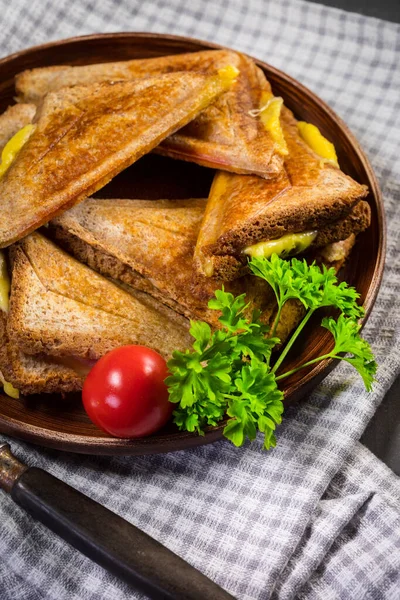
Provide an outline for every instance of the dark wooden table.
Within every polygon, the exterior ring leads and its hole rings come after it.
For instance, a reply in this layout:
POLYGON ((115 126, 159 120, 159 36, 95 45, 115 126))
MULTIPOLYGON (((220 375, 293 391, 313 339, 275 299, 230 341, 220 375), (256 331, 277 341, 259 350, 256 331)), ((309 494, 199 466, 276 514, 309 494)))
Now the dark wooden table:
POLYGON ((390 21, 400 23, 400 0, 317 0, 310 0, 310 1, 331 6, 349 11, 390 21))

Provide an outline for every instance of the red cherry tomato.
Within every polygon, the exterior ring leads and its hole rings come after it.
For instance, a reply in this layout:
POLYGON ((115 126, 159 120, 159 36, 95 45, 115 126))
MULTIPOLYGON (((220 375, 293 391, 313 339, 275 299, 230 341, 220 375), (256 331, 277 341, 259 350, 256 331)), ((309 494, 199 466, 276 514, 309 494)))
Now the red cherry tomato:
POLYGON ((130 345, 117 348, 109 352, 98 361, 89 373, 84 383, 82 394, 83 403, 88 416, 95 424, 108 433, 114 436, 124 438, 130 438, 146 436, 160 429, 170 418, 174 407, 168 400, 168 394, 167 387, 164 381, 168 374, 166 362, 158 353, 147 347, 136 345, 130 345))

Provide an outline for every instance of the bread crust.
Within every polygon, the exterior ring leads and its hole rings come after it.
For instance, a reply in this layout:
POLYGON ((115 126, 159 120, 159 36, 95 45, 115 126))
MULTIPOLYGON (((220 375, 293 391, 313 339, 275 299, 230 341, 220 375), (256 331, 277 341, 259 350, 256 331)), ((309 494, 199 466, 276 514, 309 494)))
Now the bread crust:
POLYGON ((12 249, 13 265, 9 316, 7 325, 9 333, 22 352, 29 354, 48 354, 52 356, 68 356, 92 360, 96 360, 113 348, 128 344, 139 344, 151 347, 167 359, 175 349, 183 350, 191 345, 186 322, 184 327, 173 321, 164 314, 139 300, 106 279, 67 255, 42 236, 36 233, 26 238, 12 249))
MULTIPOLYGON (((198 274, 207 274, 211 260, 214 264, 216 276, 222 279, 229 279, 240 275, 244 249, 259 242, 278 238, 288 233, 316 230, 321 231, 333 224, 345 219, 368 192, 367 187, 356 182, 337 168, 327 163, 317 156, 301 138, 297 128, 297 121, 286 107, 282 107, 281 122, 289 153, 285 160, 285 169, 283 175, 269 182, 253 176, 236 175, 220 171, 215 176, 210 193, 195 249, 194 260, 198 274), (237 257, 235 275, 235 263, 229 256, 237 257)), ((314 243, 315 247, 327 243, 321 234, 314 243)), ((346 238, 350 232, 347 227, 338 233, 346 238)), ((362 227, 366 226, 369 218, 364 218, 362 227)), ((361 205, 365 217, 367 208, 361 205)))
POLYGON ((20 99, 38 103, 46 93, 60 89, 66 86, 85 85, 106 80, 117 80, 138 79, 164 73, 188 71, 206 73, 230 65, 235 66, 240 72, 235 85, 225 94, 185 127, 170 136, 153 150, 158 153, 173 158, 195 162, 207 167, 225 169, 238 173, 251 173, 268 178, 276 176, 282 169, 282 157, 278 154, 275 143, 270 133, 266 131, 260 119, 252 117, 248 112, 259 109, 262 91, 271 92, 271 88, 263 73, 248 56, 228 50, 204 51, 162 57, 74 67, 47 67, 24 72, 16 76, 16 88, 20 99))
POLYGON ((53 363, 46 356, 30 356, 23 353, 9 335, 7 327, 7 315, 0 310, 0 370, 6 381, 10 383, 24 395, 43 393, 60 393, 77 392, 82 389, 84 376, 65 366, 53 363))
POLYGON ((47 94, 35 118, 37 127, 0 182, 0 195, 2 199, 2 209, 0 217, 0 247, 5 247, 16 241, 101 188, 116 175, 160 143, 164 138, 183 126, 191 120, 226 89, 227 85, 220 77, 187 72, 167 74, 134 81, 105 82, 71 88, 47 94))

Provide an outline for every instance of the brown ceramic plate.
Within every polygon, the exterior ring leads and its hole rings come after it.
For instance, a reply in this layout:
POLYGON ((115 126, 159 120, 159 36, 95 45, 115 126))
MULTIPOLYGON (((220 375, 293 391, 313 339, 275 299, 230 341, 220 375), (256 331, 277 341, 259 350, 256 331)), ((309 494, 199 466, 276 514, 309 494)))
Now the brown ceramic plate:
MULTIPOLYGON (((90 423, 82 408, 79 395, 65 399, 58 396, 43 395, 16 400, 0 395, 0 432, 53 448, 77 452, 103 454, 142 454, 172 451, 215 441, 221 438, 223 425, 209 429, 204 437, 177 431, 172 424, 160 432, 147 438, 129 441, 109 437, 90 423)), ((342 169, 358 181, 368 185, 370 190, 369 200, 372 210, 372 225, 359 239, 344 273, 344 278, 360 292, 366 311, 365 322, 373 306, 382 277, 385 249, 385 226, 382 200, 377 180, 367 159, 354 137, 336 114, 320 99, 294 79, 265 63, 256 61, 271 82, 274 93, 283 97, 286 104, 300 118, 315 124, 335 144, 342 169)), ((218 48, 213 44, 188 38, 144 33, 122 33, 80 37, 36 47, 15 54, 0 61, 0 112, 13 102, 14 90, 14 75, 26 69, 57 64, 74 65, 141 58, 218 48)), ((213 171, 191 164, 149 154, 116 178, 97 195, 104 197, 149 198, 173 198, 202 197, 207 196, 213 171)), ((331 347, 331 338, 328 332, 319 327, 318 320, 310 324, 298 344, 293 348, 286 364, 288 369, 328 351, 331 347)), ((297 401, 325 377, 335 365, 335 361, 325 361, 305 371, 301 371, 284 381, 283 388, 287 403, 297 401)))

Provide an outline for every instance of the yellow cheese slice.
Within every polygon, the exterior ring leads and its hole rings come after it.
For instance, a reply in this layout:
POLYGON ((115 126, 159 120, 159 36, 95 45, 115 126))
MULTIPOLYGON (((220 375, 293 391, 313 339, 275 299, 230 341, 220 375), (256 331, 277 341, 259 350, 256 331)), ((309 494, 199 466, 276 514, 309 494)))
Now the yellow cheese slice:
MULTIPOLYGON (((0 309, 4 312, 8 312, 9 305, 10 283, 10 279, 8 273, 6 261, 4 252, 0 250, 0 309)), ((16 399, 19 398, 19 391, 15 388, 8 382, 4 378, 0 371, 0 384, 3 384, 4 393, 11 397, 16 399)))
POLYGON ((263 258, 269 258, 275 253, 278 255, 283 257, 296 255, 302 252, 311 245, 317 234, 317 231, 310 231, 308 232, 287 234, 277 239, 260 242, 248 247, 244 251, 244 253, 252 257, 263 258))
POLYGON ((0 250, 0 308, 3 312, 7 312, 9 305, 10 283, 10 279, 8 273, 6 261, 4 252, 0 250))
POLYGON ((280 120, 280 116, 283 100, 281 97, 276 97, 267 91, 263 91, 261 97, 260 104, 260 108, 255 110, 250 111, 250 115, 255 117, 259 115, 264 126, 265 130, 269 132, 275 144, 276 150, 280 155, 285 156, 288 154, 288 150, 281 125, 280 120))
POLYGON ((322 135, 319 129, 314 125, 300 120, 297 124, 300 135, 302 138, 314 152, 327 162, 332 164, 337 167, 339 167, 336 151, 334 145, 322 135))
POLYGON ((18 399, 19 397, 19 390, 15 388, 8 382, 4 381, 3 386, 4 393, 9 396, 15 399, 18 399))
POLYGON ((10 166, 15 159, 17 154, 26 143, 32 134, 36 126, 32 124, 28 124, 17 132, 7 143, 4 147, 1 155, 0 172, 0 177, 3 176, 10 166))

